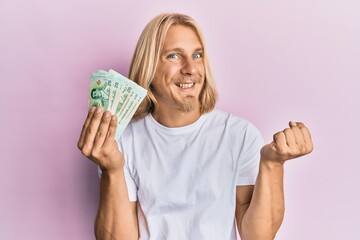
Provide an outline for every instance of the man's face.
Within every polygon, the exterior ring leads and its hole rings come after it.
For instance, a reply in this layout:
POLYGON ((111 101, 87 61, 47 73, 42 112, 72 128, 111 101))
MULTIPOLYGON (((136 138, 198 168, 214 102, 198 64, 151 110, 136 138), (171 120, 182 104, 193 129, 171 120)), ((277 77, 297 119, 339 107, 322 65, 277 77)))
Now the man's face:
POLYGON ((204 82, 205 73, 203 57, 203 47, 196 33, 192 28, 180 25, 176 25, 169 28, 161 54, 152 85, 154 89, 155 96, 159 104, 160 108, 166 108, 171 111, 171 110, 175 109, 187 112, 199 110, 199 96, 203 86, 204 82))

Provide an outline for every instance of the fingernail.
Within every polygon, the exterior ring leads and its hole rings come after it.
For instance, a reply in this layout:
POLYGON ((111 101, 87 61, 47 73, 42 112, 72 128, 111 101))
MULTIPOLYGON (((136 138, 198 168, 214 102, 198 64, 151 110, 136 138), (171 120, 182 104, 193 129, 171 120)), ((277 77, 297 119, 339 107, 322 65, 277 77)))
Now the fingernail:
POLYGON ((293 127, 297 126, 297 123, 293 121, 290 121, 291 126, 295 126, 293 127))
POLYGON ((104 115, 104 118, 108 118, 110 116, 110 112, 108 111, 106 111, 104 115))
POLYGON ((90 112, 94 112, 96 107, 94 106, 92 106, 90 110, 90 112))
POLYGON ((116 116, 114 114, 111 119, 113 121, 115 121, 116 120, 116 116))
POLYGON ((102 109, 103 108, 99 107, 96 109, 96 113, 100 113, 102 109))

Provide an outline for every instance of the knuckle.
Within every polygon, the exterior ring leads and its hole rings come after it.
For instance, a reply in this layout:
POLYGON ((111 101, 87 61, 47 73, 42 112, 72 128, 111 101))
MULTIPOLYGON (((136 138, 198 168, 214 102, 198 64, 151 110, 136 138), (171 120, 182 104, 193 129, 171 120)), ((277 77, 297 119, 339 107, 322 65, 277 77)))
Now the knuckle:
POLYGON ((110 157, 110 153, 108 151, 104 151, 102 154, 102 157, 107 159, 108 158, 110 157))
POLYGON ((278 136, 284 133, 281 131, 278 132, 274 134, 277 136, 278 136))
POLYGON ((83 147, 81 143, 80 144, 80 140, 77 144, 78 149, 81 150, 82 150, 82 146, 83 147))
POLYGON ((278 148, 278 153, 281 155, 287 155, 288 153, 288 151, 284 148, 278 148))
POLYGON ((312 152, 314 148, 313 144, 309 144, 307 147, 307 152, 310 153, 312 152))
POLYGON ((101 138, 104 134, 105 133, 101 130, 99 130, 97 134, 97 138, 101 138))
POLYGON ((308 131, 308 129, 305 125, 301 124, 300 123, 299 128, 302 130, 308 131))
POLYGON ((304 144, 300 144, 299 146, 299 150, 301 153, 305 153, 306 151, 306 146, 304 144))
POLYGON ((97 159, 98 159, 101 155, 100 151, 93 149, 91 151, 91 156, 97 159))
POLYGON ((287 128, 283 130, 283 132, 286 136, 287 135, 292 133, 292 129, 291 128, 287 128))
POLYGON ((274 139, 278 139, 280 135, 281 133, 282 135, 282 132, 278 132, 274 134, 273 137, 274 139))
POLYGON ((305 127, 305 125, 301 122, 297 122, 297 126, 300 127, 305 127))
POLYGON ((84 146, 82 149, 82 151, 81 151, 84 156, 89 157, 90 157, 90 154, 91 152, 89 148, 84 146))
POLYGON ((111 128, 110 127, 107 133, 107 137, 111 137, 113 134, 114 130, 111 128))
POLYGON ((98 120, 102 118, 103 114, 103 112, 99 112, 95 114, 94 113, 93 119, 98 120))
POLYGON ((93 133, 94 131, 94 130, 93 126, 89 126, 87 130, 87 132, 89 135, 93 133))

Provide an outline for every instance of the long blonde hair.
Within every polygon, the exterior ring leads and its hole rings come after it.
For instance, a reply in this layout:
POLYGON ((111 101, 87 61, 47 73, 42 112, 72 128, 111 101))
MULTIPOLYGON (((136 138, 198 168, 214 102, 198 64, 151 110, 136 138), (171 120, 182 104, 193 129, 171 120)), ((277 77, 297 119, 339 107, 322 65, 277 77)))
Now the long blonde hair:
POLYGON ((199 98, 201 114, 211 111, 215 106, 217 98, 217 93, 215 87, 215 81, 212 74, 203 37, 201 33, 200 29, 194 19, 189 16, 181 14, 161 14, 148 23, 139 38, 131 63, 128 77, 141 86, 148 90, 147 96, 140 105, 133 118, 136 119, 141 119, 153 111, 157 102, 150 86, 154 77, 159 59, 168 30, 173 25, 181 25, 191 27, 197 34, 203 47, 204 56, 205 78, 204 85, 199 98))

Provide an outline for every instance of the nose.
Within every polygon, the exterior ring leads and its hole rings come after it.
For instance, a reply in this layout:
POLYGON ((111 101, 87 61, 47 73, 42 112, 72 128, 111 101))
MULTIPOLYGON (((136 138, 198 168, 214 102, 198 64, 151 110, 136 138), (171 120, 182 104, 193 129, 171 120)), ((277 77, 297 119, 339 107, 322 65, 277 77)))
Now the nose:
POLYGON ((197 70, 196 65, 196 61, 195 63, 194 59, 190 58, 191 59, 186 59, 186 61, 184 61, 181 69, 181 73, 185 75, 192 75, 196 74, 197 70))

